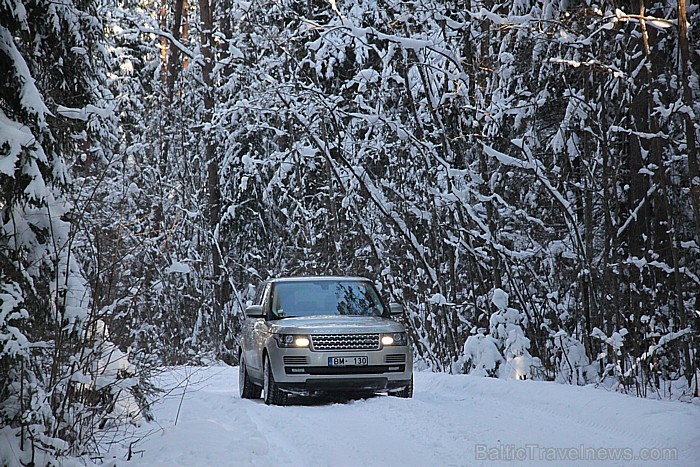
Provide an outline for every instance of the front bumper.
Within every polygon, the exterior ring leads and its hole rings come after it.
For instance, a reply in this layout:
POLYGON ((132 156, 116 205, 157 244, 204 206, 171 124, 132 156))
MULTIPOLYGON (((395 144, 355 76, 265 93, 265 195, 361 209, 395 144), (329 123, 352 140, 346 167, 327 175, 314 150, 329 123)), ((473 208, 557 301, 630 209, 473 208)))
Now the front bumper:
POLYGON ((314 351, 309 348, 279 348, 274 342, 268 350, 272 372, 276 383, 282 390, 292 393, 306 395, 317 392, 379 392, 402 389, 410 384, 412 376, 412 353, 409 346, 385 346, 377 350, 314 351), (367 357, 367 365, 359 366, 329 366, 329 357, 367 357))

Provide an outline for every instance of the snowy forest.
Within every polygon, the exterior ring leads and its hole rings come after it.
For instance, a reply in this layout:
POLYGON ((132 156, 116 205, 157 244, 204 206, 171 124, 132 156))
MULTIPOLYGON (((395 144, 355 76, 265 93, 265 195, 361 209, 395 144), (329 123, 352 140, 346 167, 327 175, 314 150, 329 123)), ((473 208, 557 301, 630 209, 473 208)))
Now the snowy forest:
POLYGON ((161 366, 231 360, 244 310, 261 279, 286 275, 343 274, 367 276, 379 284, 386 299, 403 304, 418 367, 431 371, 597 385, 636 396, 673 399, 698 397, 700 331, 700 5, 684 0, 661 1, 547 0, 248 0, 3 0, 0 11, 0 432, 18 434, 24 448, 74 456, 97 451, 102 432, 149 417, 150 374, 161 366))

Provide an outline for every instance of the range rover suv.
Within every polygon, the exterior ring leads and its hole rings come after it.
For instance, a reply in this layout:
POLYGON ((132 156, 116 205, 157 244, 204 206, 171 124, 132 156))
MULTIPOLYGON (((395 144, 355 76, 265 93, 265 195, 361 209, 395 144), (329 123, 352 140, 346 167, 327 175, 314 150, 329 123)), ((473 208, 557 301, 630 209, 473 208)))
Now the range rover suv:
POLYGON ((253 305, 248 306, 239 352, 239 379, 240 397, 249 399, 260 398, 264 392, 264 402, 269 405, 286 405, 288 394, 307 395, 332 391, 373 393, 382 392, 409 399, 413 392, 412 353, 404 326, 391 318, 402 313, 401 305, 392 303, 387 307, 371 280, 359 277, 299 277, 274 279, 266 282, 259 290, 253 305))

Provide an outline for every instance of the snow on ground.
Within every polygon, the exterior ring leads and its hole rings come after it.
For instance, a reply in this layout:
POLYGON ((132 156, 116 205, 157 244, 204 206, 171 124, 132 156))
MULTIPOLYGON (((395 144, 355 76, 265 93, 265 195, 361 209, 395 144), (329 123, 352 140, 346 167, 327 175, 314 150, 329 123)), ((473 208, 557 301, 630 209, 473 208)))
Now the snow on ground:
POLYGON ((488 465, 661 465, 696 466, 700 457, 700 405, 677 402, 645 400, 593 388, 569 386, 546 382, 510 381, 470 376, 417 372, 414 399, 403 399, 381 396, 355 400, 294 398, 287 407, 269 407, 260 400, 243 400, 238 397, 237 368, 225 366, 178 367, 163 374, 160 384, 163 389, 181 384, 153 408, 157 420, 139 429, 149 435, 132 446, 133 458, 130 462, 116 459, 116 465, 203 466, 268 466, 291 465, 318 466, 454 466, 488 465), (676 453, 677 460, 644 461, 640 456, 656 458, 676 453), (189 382, 183 398, 184 380, 189 382))

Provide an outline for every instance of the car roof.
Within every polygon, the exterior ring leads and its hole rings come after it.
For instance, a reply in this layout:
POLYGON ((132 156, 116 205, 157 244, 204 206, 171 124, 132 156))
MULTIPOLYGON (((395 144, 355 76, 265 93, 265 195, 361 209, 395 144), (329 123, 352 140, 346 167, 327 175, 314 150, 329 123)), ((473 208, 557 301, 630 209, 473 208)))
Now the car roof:
POLYGON ((281 282, 297 282, 320 281, 367 281, 372 282, 371 280, 365 277, 357 276, 294 276, 290 277, 283 277, 271 279, 268 281, 274 283, 281 282))

